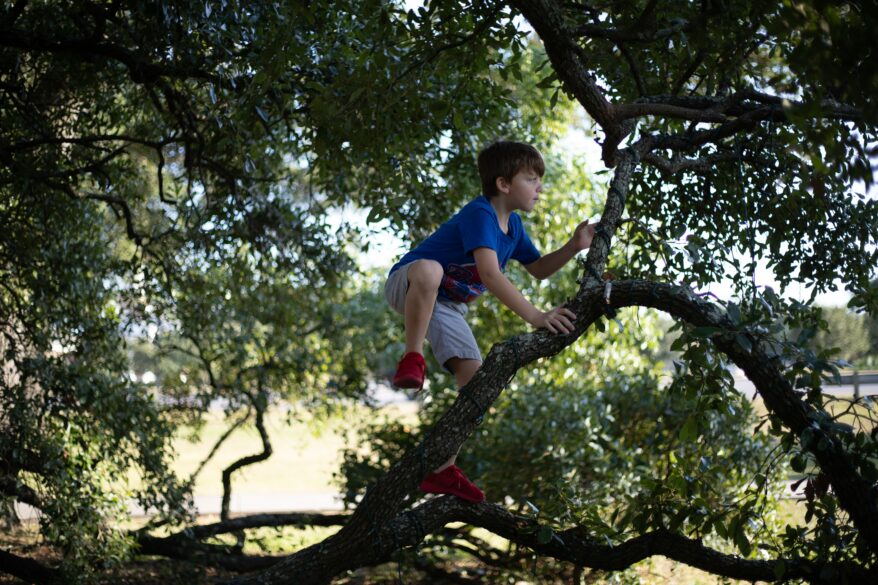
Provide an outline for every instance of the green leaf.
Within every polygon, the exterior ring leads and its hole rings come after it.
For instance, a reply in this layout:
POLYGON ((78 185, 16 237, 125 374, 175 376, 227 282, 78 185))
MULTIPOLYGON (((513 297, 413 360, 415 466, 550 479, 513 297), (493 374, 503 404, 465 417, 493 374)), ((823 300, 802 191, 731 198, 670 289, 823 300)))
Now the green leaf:
POLYGON ((741 314, 739 306, 733 302, 729 302, 727 306, 727 312, 730 319, 735 326, 739 325, 741 320, 741 314))
POLYGON ((742 555, 742 556, 747 557, 751 554, 752 549, 751 544, 744 531, 742 526, 740 526, 736 532, 735 537, 735 543, 742 555))
POLYGON ((724 330, 721 329, 721 328, 713 326, 700 326, 693 329, 691 333, 692 336, 702 338, 708 338, 724 330))
POLYGON ((554 71, 548 75, 543 79, 536 84, 536 87, 542 89, 546 89, 552 86, 557 79, 557 75, 554 71))
POLYGON ((809 449, 816 439, 816 435, 814 430, 812 427, 808 426, 801 432, 800 437, 800 443, 804 449, 809 449))
POLYGON ((752 344, 750 340, 746 336, 742 334, 738 334, 735 336, 735 340, 745 351, 750 352, 752 351, 752 344))
POLYGON ((550 102, 549 108, 554 109, 557 103, 559 95, 560 87, 554 91, 551 97, 550 102))
POLYGON ((537 533, 537 542, 543 545, 548 544, 552 539, 554 535, 554 530, 550 527, 545 525, 541 525, 537 533))
POLYGON ((680 431, 680 440, 684 442, 691 442, 698 438, 698 421, 694 416, 690 416, 683 425, 680 431))

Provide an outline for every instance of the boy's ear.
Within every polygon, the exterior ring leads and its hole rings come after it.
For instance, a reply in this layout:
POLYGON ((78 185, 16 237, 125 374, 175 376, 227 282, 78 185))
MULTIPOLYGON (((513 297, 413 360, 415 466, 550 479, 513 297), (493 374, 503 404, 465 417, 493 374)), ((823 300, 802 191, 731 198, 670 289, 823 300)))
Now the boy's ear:
POLYGON ((507 193, 510 187, 510 183, 505 177, 499 176, 495 180, 495 185, 498 192, 507 193))

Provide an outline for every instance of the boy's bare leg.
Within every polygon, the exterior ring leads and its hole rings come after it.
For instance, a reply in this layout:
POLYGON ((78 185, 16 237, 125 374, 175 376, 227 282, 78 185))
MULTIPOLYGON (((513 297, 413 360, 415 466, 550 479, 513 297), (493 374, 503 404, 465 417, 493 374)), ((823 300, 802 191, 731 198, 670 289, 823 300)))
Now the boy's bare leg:
POLYGON ((405 299, 405 325, 406 353, 413 352, 423 354, 423 344, 436 300, 443 273, 442 267, 437 261, 423 259, 413 262, 408 271, 407 276, 409 284, 405 299))
MULTIPOLYGON (((454 373, 458 389, 462 388, 465 384, 469 382, 482 363, 480 360, 465 359, 459 358, 451 358, 446 363, 449 369, 454 373)), ((454 464, 459 453, 459 447, 458 451, 447 461, 433 472, 438 473, 454 464)))

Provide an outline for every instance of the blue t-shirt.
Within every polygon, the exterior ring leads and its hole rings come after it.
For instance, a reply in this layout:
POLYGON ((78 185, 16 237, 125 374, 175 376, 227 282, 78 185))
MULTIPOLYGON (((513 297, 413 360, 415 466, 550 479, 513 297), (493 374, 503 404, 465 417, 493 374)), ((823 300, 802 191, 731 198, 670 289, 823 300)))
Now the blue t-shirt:
POLYGON ((495 250, 501 271, 505 269, 508 260, 512 258, 525 265, 540 259, 540 254, 528 236, 519 216, 514 212, 509 215, 507 234, 502 231, 495 211, 487 198, 482 195, 471 201, 427 238, 401 258, 391 269, 391 273, 400 267, 416 260, 427 259, 435 260, 442 265, 444 273, 439 290, 439 297, 458 302, 470 302, 487 290, 479 275, 472 252, 478 247, 486 247, 495 250))

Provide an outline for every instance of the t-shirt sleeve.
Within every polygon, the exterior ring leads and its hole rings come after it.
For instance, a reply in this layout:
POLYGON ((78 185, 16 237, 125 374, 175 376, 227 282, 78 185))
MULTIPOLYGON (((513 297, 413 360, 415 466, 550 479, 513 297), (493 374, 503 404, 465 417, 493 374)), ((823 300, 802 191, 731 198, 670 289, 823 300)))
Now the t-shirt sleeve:
POLYGON ((522 236, 518 242, 512 254, 512 258, 520 262, 521 264, 526 265, 538 260, 541 256, 541 254, 532 242, 522 224, 521 230, 522 236))
POLYGON ((496 221, 489 211, 485 209, 475 208, 460 218, 459 227, 463 244, 463 250, 465 254, 471 254, 474 249, 481 247, 486 247, 494 250, 498 250, 498 244, 497 239, 499 230, 493 225, 496 221))

